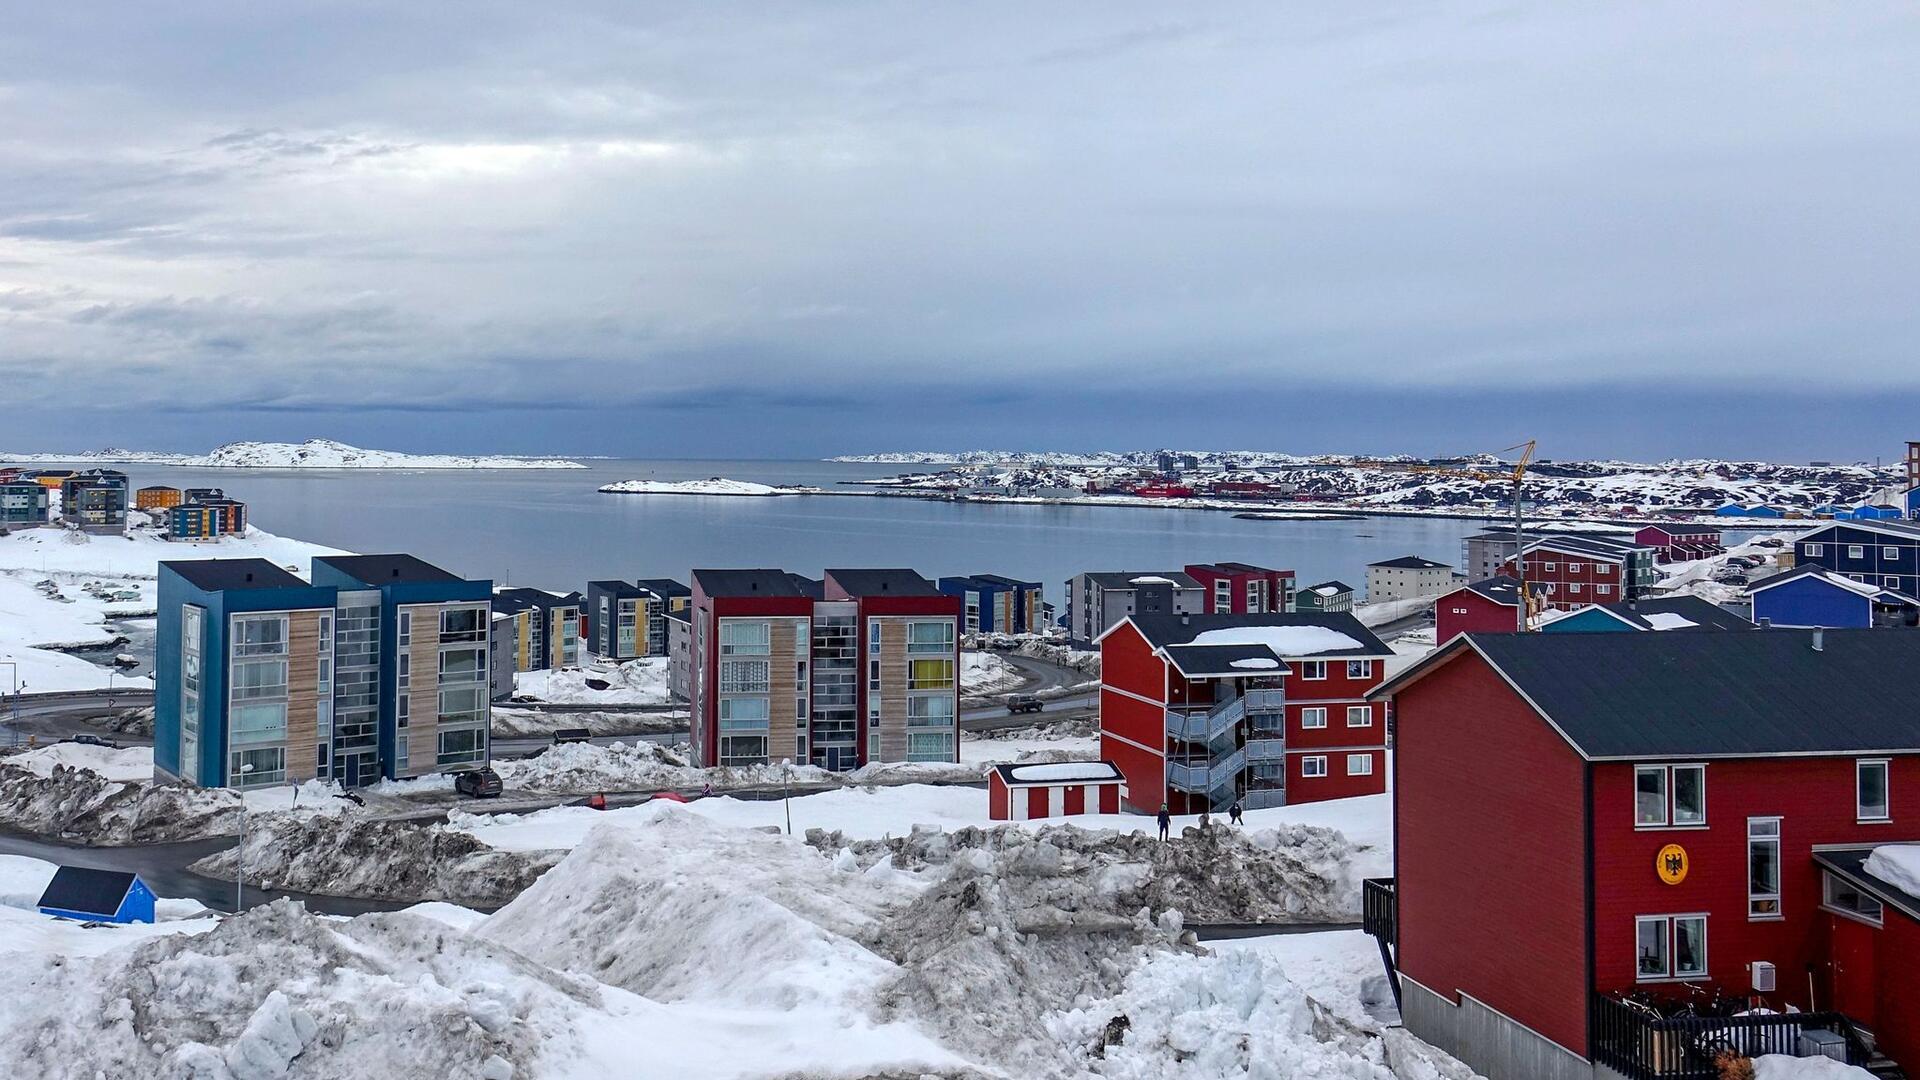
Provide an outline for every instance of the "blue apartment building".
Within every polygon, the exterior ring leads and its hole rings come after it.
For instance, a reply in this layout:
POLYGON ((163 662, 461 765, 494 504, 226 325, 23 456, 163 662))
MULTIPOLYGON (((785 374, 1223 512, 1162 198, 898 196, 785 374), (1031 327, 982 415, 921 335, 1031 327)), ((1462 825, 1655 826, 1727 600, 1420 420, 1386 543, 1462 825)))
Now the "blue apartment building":
POLYGON ((464 579, 408 555, 316 557, 309 582, 259 558, 160 563, 155 678, 155 776, 208 787, 251 787, 318 779, 354 786, 483 765, 490 753, 489 637, 491 581, 464 579))
POLYGON ((1795 566, 1818 566, 1853 581, 1912 596, 1920 596, 1920 522, 1892 520, 1862 520, 1836 523, 1804 533, 1794 541, 1795 566))
POLYGON ((963 599, 964 633, 1038 634, 1046 629, 1042 584, 989 574, 940 577, 936 585, 938 592, 963 599))
POLYGON ((50 521, 50 489, 31 479, 0 483, 0 527, 16 527, 44 525, 50 521))

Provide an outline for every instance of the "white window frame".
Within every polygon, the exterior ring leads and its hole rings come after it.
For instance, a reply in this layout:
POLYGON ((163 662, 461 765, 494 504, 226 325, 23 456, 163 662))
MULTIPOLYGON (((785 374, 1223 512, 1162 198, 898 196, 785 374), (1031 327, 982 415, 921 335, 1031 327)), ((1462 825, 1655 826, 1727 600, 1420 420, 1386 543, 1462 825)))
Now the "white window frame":
POLYGON ((1850 883, 1843 882, 1829 871, 1822 870, 1821 909, 1873 927, 1883 927, 1885 906, 1881 901, 1862 892, 1850 883), (1842 884, 1851 891, 1872 902, 1879 915, 1874 915, 1840 906, 1833 901, 1833 893, 1835 884, 1842 884))
POLYGON ((1313 730, 1326 729, 1328 722, 1328 709, 1324 706, 1302 707, 1300 715, 1300 727, 1304 730, 1313 730))
POLYGON ((1371 753, 1351 753, 1346 755, 1346 775, 1350 777, 1359 776, 1371 776, 1373 772, 1373 757, 1371 753))
POLYGON ((1567 572, 1571 574, 1577 574, 1584 572, 1584 563, 1570 562, 1567 565, 1567 572))
MULTIPOLYGON (((1373 660, 1348 660, 1347 665, 1347 679, 1371 679, 1373 660)), ((1462 608, 1459 613, 1465 613, 1462 608)))
POLYGON ((1635 916, 1634 951, 1633 963, 1637 982, 1646 983, 1675 982, 1692 982, 1706 979, 1710 972, 1710 950, 1709 915, 1703 911, 1662 915, 1635 916), (1639 954, 1641 925, 1652 923, 1663 923, 1663 938, 1665 969, 1663 974, 1649 974, 1641 970, 1639 954), (1678 923, 1684 921, 1698 921, 1701 927, 1698 970, 1679 971, 1677 957, 1678 923))
POLYGON ((1610 584, 1596 584, 1595 589, 1596 595, 1611 595, 1613 588, 1610 584))
POLYGON ((1302 757, 1301 762, 1301 778, 1325 778, 1328 773, 1328 758, 1324 755, 1312 755, 1302 757))
POLYGON ((409 610, 402 609, 398 614, 396 645, 400 647, 410 646, 412 637, 412 627, 413 613, 409 610))
POLYGON ((1346 728, 1369 728, 1373 726, 1373 714, 1370 705, 1349 705, 1346 709, 1346 728), (1360 719, 1356 723, 1356 713, 1360 719))
POLYGON ((1781 921, 1785 918, 1783 897, 1784 879, 1782 833, 1782 817, 1763 817, 1748 818, 1747 837, 1749 881, 1748 888, 1750 921, 1781 921), (1775 879, 1773 892, 1756 891, 1752 876, 1753 854, 1757 847, 1772 847, 1775 879), (1772 910, 1759 910, 1764 905, 1770 905, 1772 910))
POLYGON ((1856 759, 1856 822, 1863 824, 1876 824, 1891 822, 1891 776, 1890 759, 1880 758, 1856 759), (1877 816, 1869 816, 1863 813, 1865 807, 1862 801, 1862 777, 1868 768, 1877 766, 1881 772, 1883 799, 1882 813, 1877 816))
POLYGON ((1865 558, 1865 545, 1848 545, 1846 557, 1850 559, 1861 559, 1865 558))
POLYGON ((1307 660, 1301 662, 1301 678, 1305 681, 1324 681, 1327 677, 1326 661, 1322 660, 1307 660))
POLYGON ((1688 831, 1708 828, 1706 785, 1706 767, 1704 763, 1677 763, 1664 765, 1635 765, 1632 808, 1634 827, 1638 830, 1682 829, 1688 831), (1700 777, 1700 818, 1696 821, 1682 821, 1678 819, 1676 771, 1693 770, 1698 772, 1700 777), (1642 774, 1657 773, 1662 776, 1662 791, 1663 799, 1662 818, 1659 822, 1641 820, 1639 803, 1639 782, 1642 774))
POLYGON ((1824 544, 1803 544, 1803 553, 1805 557, 1813 558, 1822 557, 1824 552, 1824 544))
POLYGON ((1901 548, 1891 545, 1882 545, 1882 555, 1883 560, 1898 561, 1901 548))

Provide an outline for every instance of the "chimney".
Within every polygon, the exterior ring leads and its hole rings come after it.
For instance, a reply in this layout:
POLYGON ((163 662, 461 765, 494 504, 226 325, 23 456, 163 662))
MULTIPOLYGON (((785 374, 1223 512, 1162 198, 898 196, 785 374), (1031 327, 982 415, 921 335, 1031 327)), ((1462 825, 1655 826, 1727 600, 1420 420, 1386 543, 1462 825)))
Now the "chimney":
POLYGON ((1190 624, 1189 616, 1185 614, 1182 614, 1180 619, 1181 625, 1185 626, 1190 624))
POLYGON ((1824 652, 1824 629, 1815 627, 1813 631, 1812 638, 1812 647, 1815 652, 1824 652))

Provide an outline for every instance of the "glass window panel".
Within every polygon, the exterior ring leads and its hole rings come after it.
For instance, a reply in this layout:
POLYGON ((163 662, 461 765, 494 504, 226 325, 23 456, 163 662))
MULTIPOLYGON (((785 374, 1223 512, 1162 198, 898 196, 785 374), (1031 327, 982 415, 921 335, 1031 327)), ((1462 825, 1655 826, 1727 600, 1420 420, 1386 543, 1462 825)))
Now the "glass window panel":
POLYGON ((1637 974, 1643 978, 1661 978, 1670 975, 1670 966, 1668 960, 1668 919, 1638 919, 1636 926, 1637 952, 1637 974))
POLYGON ((1635 825, 1667 825, 1666 769, 1662 767, 1642 767, 1636 769, 1635 825))
POLYGON ((1860 762, 1857 767, 1858 794, 1857 817, 1862 820, 1879 820, 1889 817, 1888 766, 1887 762, 1860 762))
POLYGON ((1696 825, 1706 822, 1704 766, 1676 766, 1672 771, 1673 799, 1673 825, 1696 825))
POLYGON ((1673 920, 1674 933, 1673 954, 1675 977, 1703 977, 1707 972, 1706 918, 1691 917, 1678 917, 1673 920))

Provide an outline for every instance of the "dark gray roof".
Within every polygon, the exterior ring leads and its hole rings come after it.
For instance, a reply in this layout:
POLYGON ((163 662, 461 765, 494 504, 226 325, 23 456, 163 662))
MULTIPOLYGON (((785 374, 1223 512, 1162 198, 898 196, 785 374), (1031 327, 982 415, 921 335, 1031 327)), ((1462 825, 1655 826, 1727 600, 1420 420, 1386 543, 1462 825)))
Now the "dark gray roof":
POLYGON ((1266 645, 1172 645, 1165 648, 1166 656, 1182 674, 1190 678, 1229 676, 1250 677, 1288 675, 1292 669, 1266 645), (1265 661, 1264 665, 1251 663, 1244 667, 1235 666, 1240 661, 1265 661))
POLYGON ((35 906, 107 917, 115 914, 138 877, 135 873, 71 866, 60 866, 35 906))
POLYGON ((1022 580, 995 574, 971 575, 972 580, 1003 586, 1029 589, 1042 587, 1040 582, 1022 580))
POLYGON ((587 582, 589 590, 608 593, 619 598, 646 596, 650 591, 642 586, 619 579, 601 579, 587 582))
POLYGON ((1354 592, 1354 587, 1336 579, 1306 586, 1300 591, 1315 592, 1324 588, 1331 588, 1338 592, 1354 592))
POLYGON ((1623 561, 1630 552, 1645 547, 1631 539, 1582 535, 1557 535, 1528 540, 1525 550, 1529 552, 1542 549, 1612 561, 1618 560, 1623 561))
POLYGON ((1173 587, 1187 589, 1199 589, 1203 586, 1198 581, 1182 571, 1138 571, 1134 572, 1090 572, 1085 575, 1102 589, 1123 590, 1132 590, 1141 587, 1133 582, 1135 578, 1164 578, 1174 583, 1173 587))
MULTIPOLYGON (((1319 627, 1339 633, 1359 643, 1357 648, 1298 654, 1304 656, 1332 658, 1391 655, 1390 648, 1348 612, 1301 612, 1295 613, 1222 614, 1137 614, 1128 617, 1146 639, 1157 648, 1190 645, 1202 632, 1247 627, 1319 627)), ((1263 651, 1260 655, 1277 655, 1263 651)))
POLYGON ((1812 631, 1774 629, 1747 633, 1471 634, 1460 637, 1374 691, 1372 697, 1390 696, 1440 665, 1476 649, 1588 758, 1726 757, 1872 753, 1920 750, 1920 722, 1911 705, 1920 692, 1920 634, 1880 630, 1825 630, 1817 652, 1812 631))
MULTIPOLYGON (((1509 606, 1519 606, 1519 580, 1509 575, 1497 575, 1490 578, 1468 584, 1463 587, 1498 603, 1509 606)), ((1545 582, 1529 582, 1528 591, 1537 594, 1544 594, 1545 582)))
POLYGON ((914 570, 898 568, 877 569, 828 569, 824 573, 851 596, 899 595, 908 596, 943 596, 934 584, 914 570))
POLYGON ((796 576, 779 569, 694 569, 691 576, 705 594, 711 597, 763 596, 784 597, 803 597, 811 594, 795 581, 796 576))
POLYGON ((635 584, 650 591, 663 598, 684 597, 691 595, 691 589, 685 584, 670 578, 637 578, 635 584))
POLYGON ((1849 520, 1837 521, 1802 534, 1795 543, 1803 543, 1837 529, 1855 529, 1882 533, 1908 539, 1920 539, 1920 523, 1893 519, 1876 519, 1872 520, 1849 520))
POLYGON ((512 614, 530 608, 547 609, 557 607, 578 607, 584 604, 584 597, 578 592, 559 594, 531 587, 496 587, 492 599, 494 611, 512 614))
POLYGON ((1448 564, 1442 563, 1416 556, 1405 556, 1393 559, 1370 563, 1369 567, 1416 569, 1431 569, 1450 568, 1448 564))
POLYGON ((255 589, 307 588, 307 582, 266 560, 257 558, 237 558, 162 562, 162 566, 174 572, 197 588, 207 591, 255 589))
POLYGON ((340 556, 325 556, 315 559, 371 587, 396 583, 461 581, 460 577, 409 554, 388 554, 340 556))
POLYGON ((1644 599, 1601 605, 1608 612, 1643 630, 1655 629, 1646 617, 1650 614, 1668 614, 1680 616, 1695 625, 1670 629, 1717 630, 1754 629, 1754 623, 1703 598, 1689 595, 1644 599))
POLYGON ((1883 903, 1901 910, 1910 918, 1920 919, 1920 898, 1877 876, 1867 872, 1864 865, 1873 850, 1873 846, 1864 846, 1856 848, 1820 849, 1813 851, 1813 860, 1817 865, 1834 873, 1883 903))

